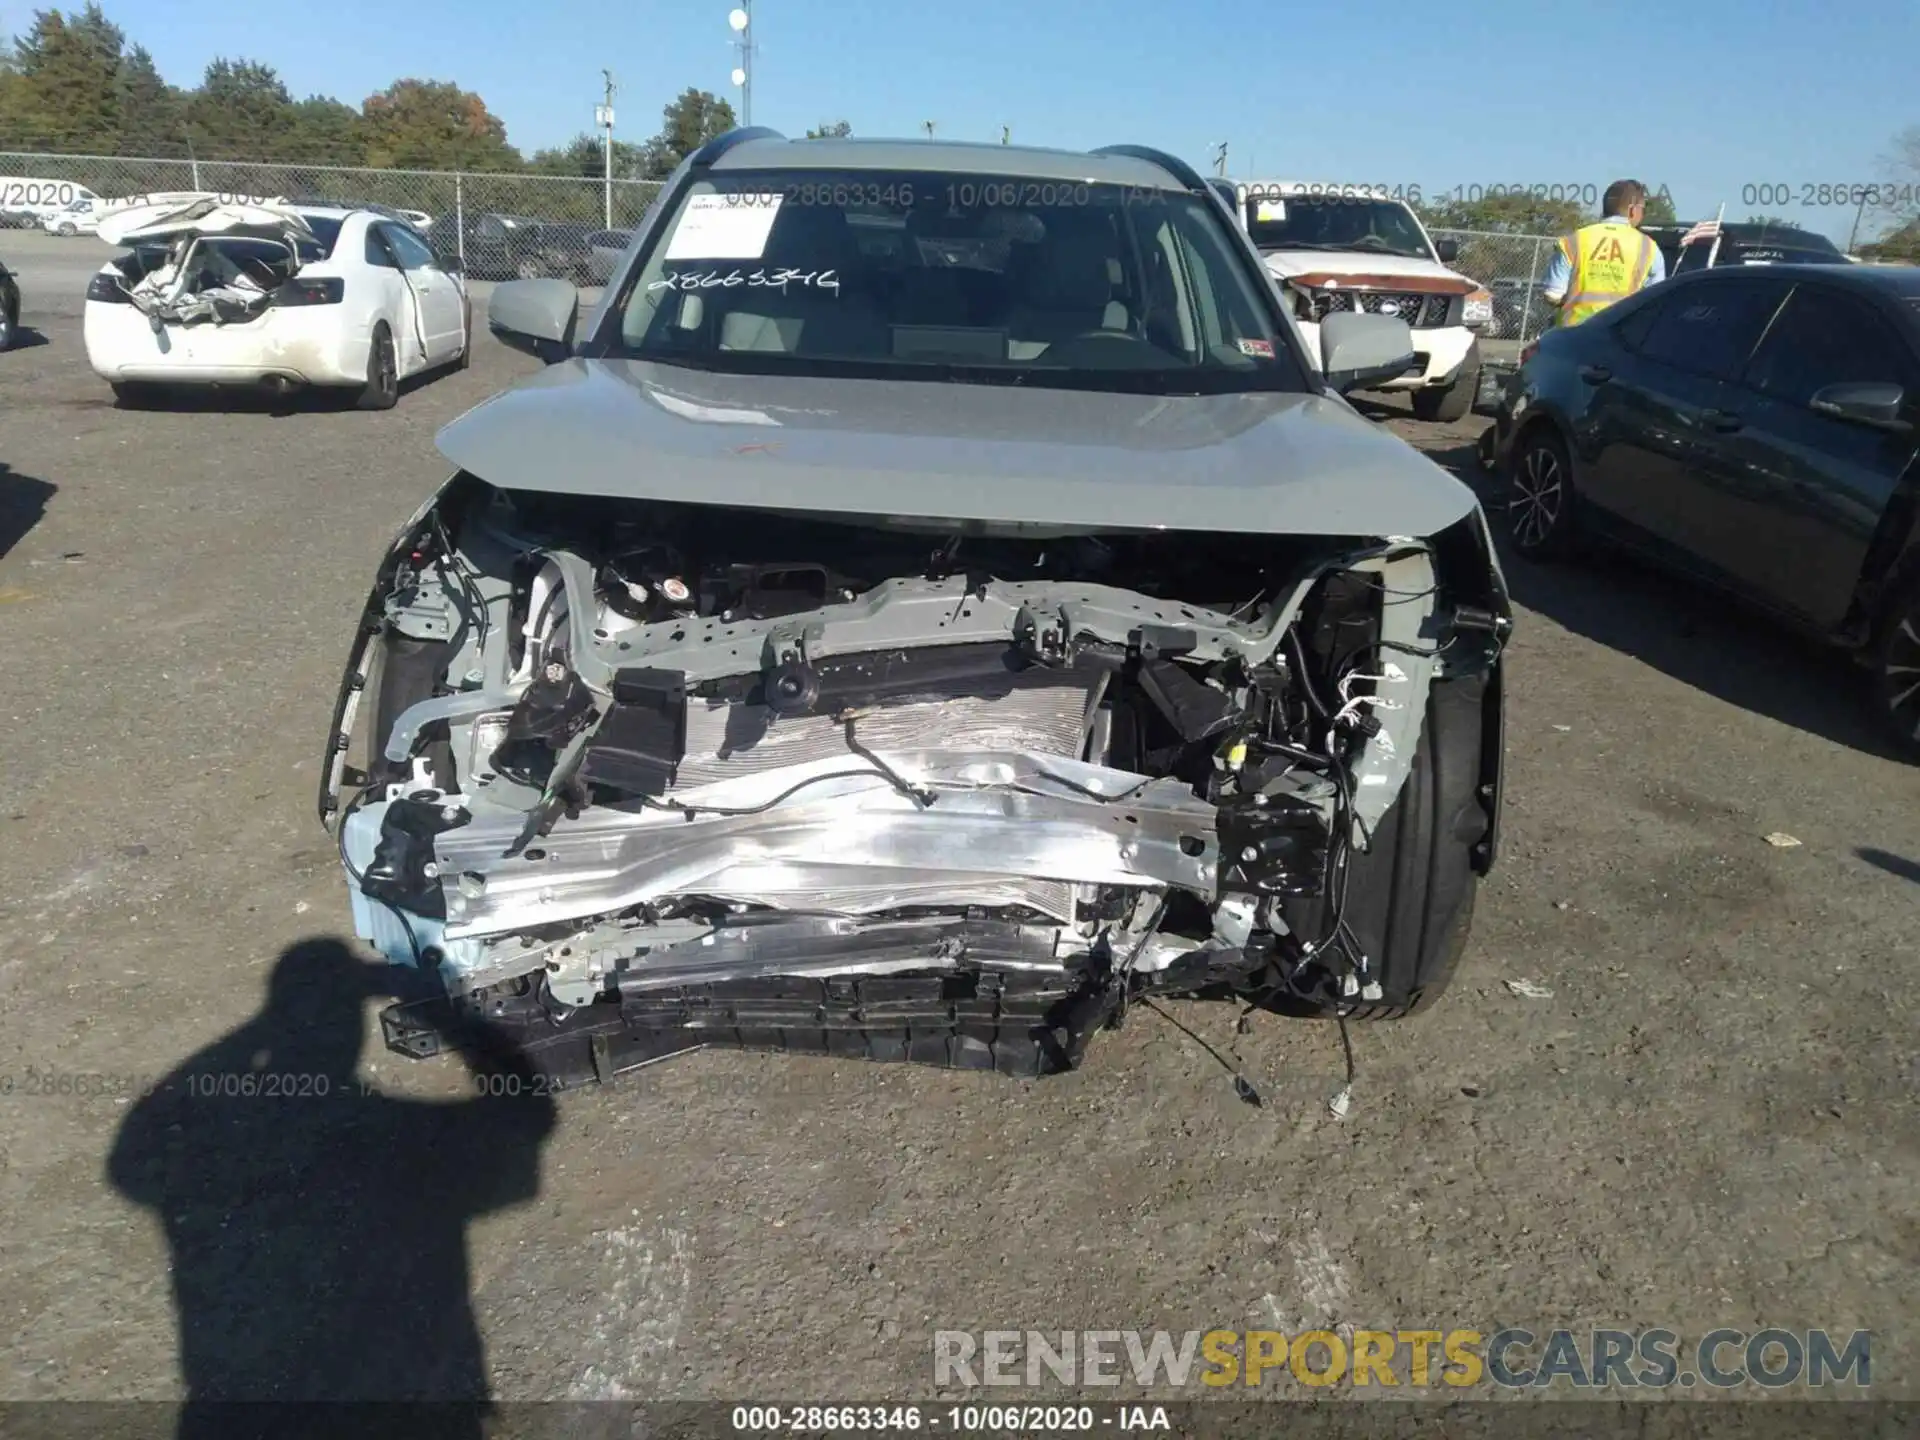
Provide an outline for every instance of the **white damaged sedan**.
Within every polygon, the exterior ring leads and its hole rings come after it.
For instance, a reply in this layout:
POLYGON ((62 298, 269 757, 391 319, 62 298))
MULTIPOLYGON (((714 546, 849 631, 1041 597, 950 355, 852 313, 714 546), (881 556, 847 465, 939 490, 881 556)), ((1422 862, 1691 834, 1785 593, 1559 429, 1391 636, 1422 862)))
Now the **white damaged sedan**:
POLYGON ((401 380, 431 369, 468 363, 471 345, 470 304, 458 263, 439 258, 407 224, 373 212, 209 195, 160 196, 117 208, 100 219, 99 236, 127 249, 96 272, 85 295, 84 336, 89 362, 124 404, 140 404, 167 386, 332 387, 357 391, 360 408, 385 409, 396 404, 401 380))

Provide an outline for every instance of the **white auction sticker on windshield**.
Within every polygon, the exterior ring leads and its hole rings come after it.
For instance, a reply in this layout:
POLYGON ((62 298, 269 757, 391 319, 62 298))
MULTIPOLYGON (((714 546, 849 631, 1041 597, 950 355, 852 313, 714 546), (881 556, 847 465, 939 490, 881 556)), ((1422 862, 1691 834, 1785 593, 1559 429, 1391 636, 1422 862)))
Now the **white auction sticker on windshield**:
POLYGON ((1263 200, 1256 203, 1256 223, 1265 222, 1283 222, 1286 218, 1286 209, 1284 201, 1274 200, 1263 200))
POLYGON ((778 193, 763 194, 699 194, 691 197, 668 244, 664 259, 759 259, 763 256, 774 221, 784 197, 778 193))

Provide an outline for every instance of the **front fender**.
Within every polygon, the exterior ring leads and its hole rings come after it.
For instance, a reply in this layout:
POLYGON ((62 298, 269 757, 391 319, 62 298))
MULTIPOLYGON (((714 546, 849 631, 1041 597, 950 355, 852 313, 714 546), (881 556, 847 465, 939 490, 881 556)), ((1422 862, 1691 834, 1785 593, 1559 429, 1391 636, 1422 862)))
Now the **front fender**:
POLYGON ((347 759, 360 703, 367 689, 373 645, 385 628, 385 601, 399 567, 426 541, 435 526, 432 517, 450 492, 465 479, 458 472, 441 485, 404 523, 384 554, 360 612, 333 709, 319 785, 317 808, 321 824, 331 833, 339 813, 341 792, 346 781, 347 759))

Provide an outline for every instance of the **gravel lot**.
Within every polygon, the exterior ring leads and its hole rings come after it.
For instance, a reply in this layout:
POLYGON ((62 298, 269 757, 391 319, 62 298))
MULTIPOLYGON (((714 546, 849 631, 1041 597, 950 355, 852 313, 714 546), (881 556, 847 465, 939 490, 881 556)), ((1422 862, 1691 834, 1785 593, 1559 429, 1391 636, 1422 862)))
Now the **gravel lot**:
MULTIPOLYGON (((432 446, 440 424, 536 366, 482 337, 471 370, 429 380, 384 415, 258 405, 122 413, 84 363, 78 297, 104 246, 0 231, 25 295, 26 348, 0 357, 0 707, 0 1084, 0 1399, 176 1396, 187 1367, 287 1393, 778 1398, 928 1395, 935 1328, 1612 1325, 1873 1328, 1875 1390, 1915 1394, 1914 1269, 1920 1265, 1920 1129, 1915 1110, 1920 771, 1888 757, 1856 714, 1856 676, 1706 599, 1620 563, 1508 570, 1521 609, 1510 664, 1508 829, 1462 976, 1437 1010, 1407 1023, 1356 1029, 1357 1107, 1343 1124, 1324 1108, 1341 1071, 1338 1030, 1190 1004, 1170 1012, 1245 1070, 1265 1104, 1241 1104, 1222 1066, 1164 1017, 1142 1010, 1094 1043, 1084 1071, 1042 1082, 710 1052, 551 1104, 478 1099, 453 1063, 404 1063, 378 1046, 375 999, 323 979, 267 991, 288 947, 349 933, 345 890, 313 808, 320 745, 351 625, 383 544, 447 469, 432 446), (46 1077, 151 1075, 236 1061, 279 1072, 332 1070, 330 1096, 193 1102, 127 1135, 128 1094, 62 1094, 46 1077)), ((1437 429, 1382 411, 1383 422, 1466 474, 1480 421, 1437 429)))

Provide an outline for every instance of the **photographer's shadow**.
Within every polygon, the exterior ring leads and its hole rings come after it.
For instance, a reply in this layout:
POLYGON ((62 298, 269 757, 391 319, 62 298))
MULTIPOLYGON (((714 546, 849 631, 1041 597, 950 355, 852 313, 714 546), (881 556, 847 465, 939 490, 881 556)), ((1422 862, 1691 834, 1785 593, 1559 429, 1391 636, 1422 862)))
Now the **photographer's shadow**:
POLYGON ((338 940, 313 939, 292 946, 277 961, 264 1011, 178 1067, 127 1115, 107 1165, 112 1184, 132 1200, 155 1211, 168 1236, 188 1403, 181 1434, 212 1433, 219 1401, 448 1401, 478 1424, 488 1387, 485 1359, 470 1301, 465 1225, 480 1214, 530 1200, 539 1192, 539 1149, 555 1123, 554 1104, 511 1052, 484 1038, 470 1063, 475 1073, 506 1078, 475 1086, 472 1097, 448 1104, 400 1099, 366 1088, 356 1074, 367 998, 395 994, 389 967, 367 965, 338 940))

